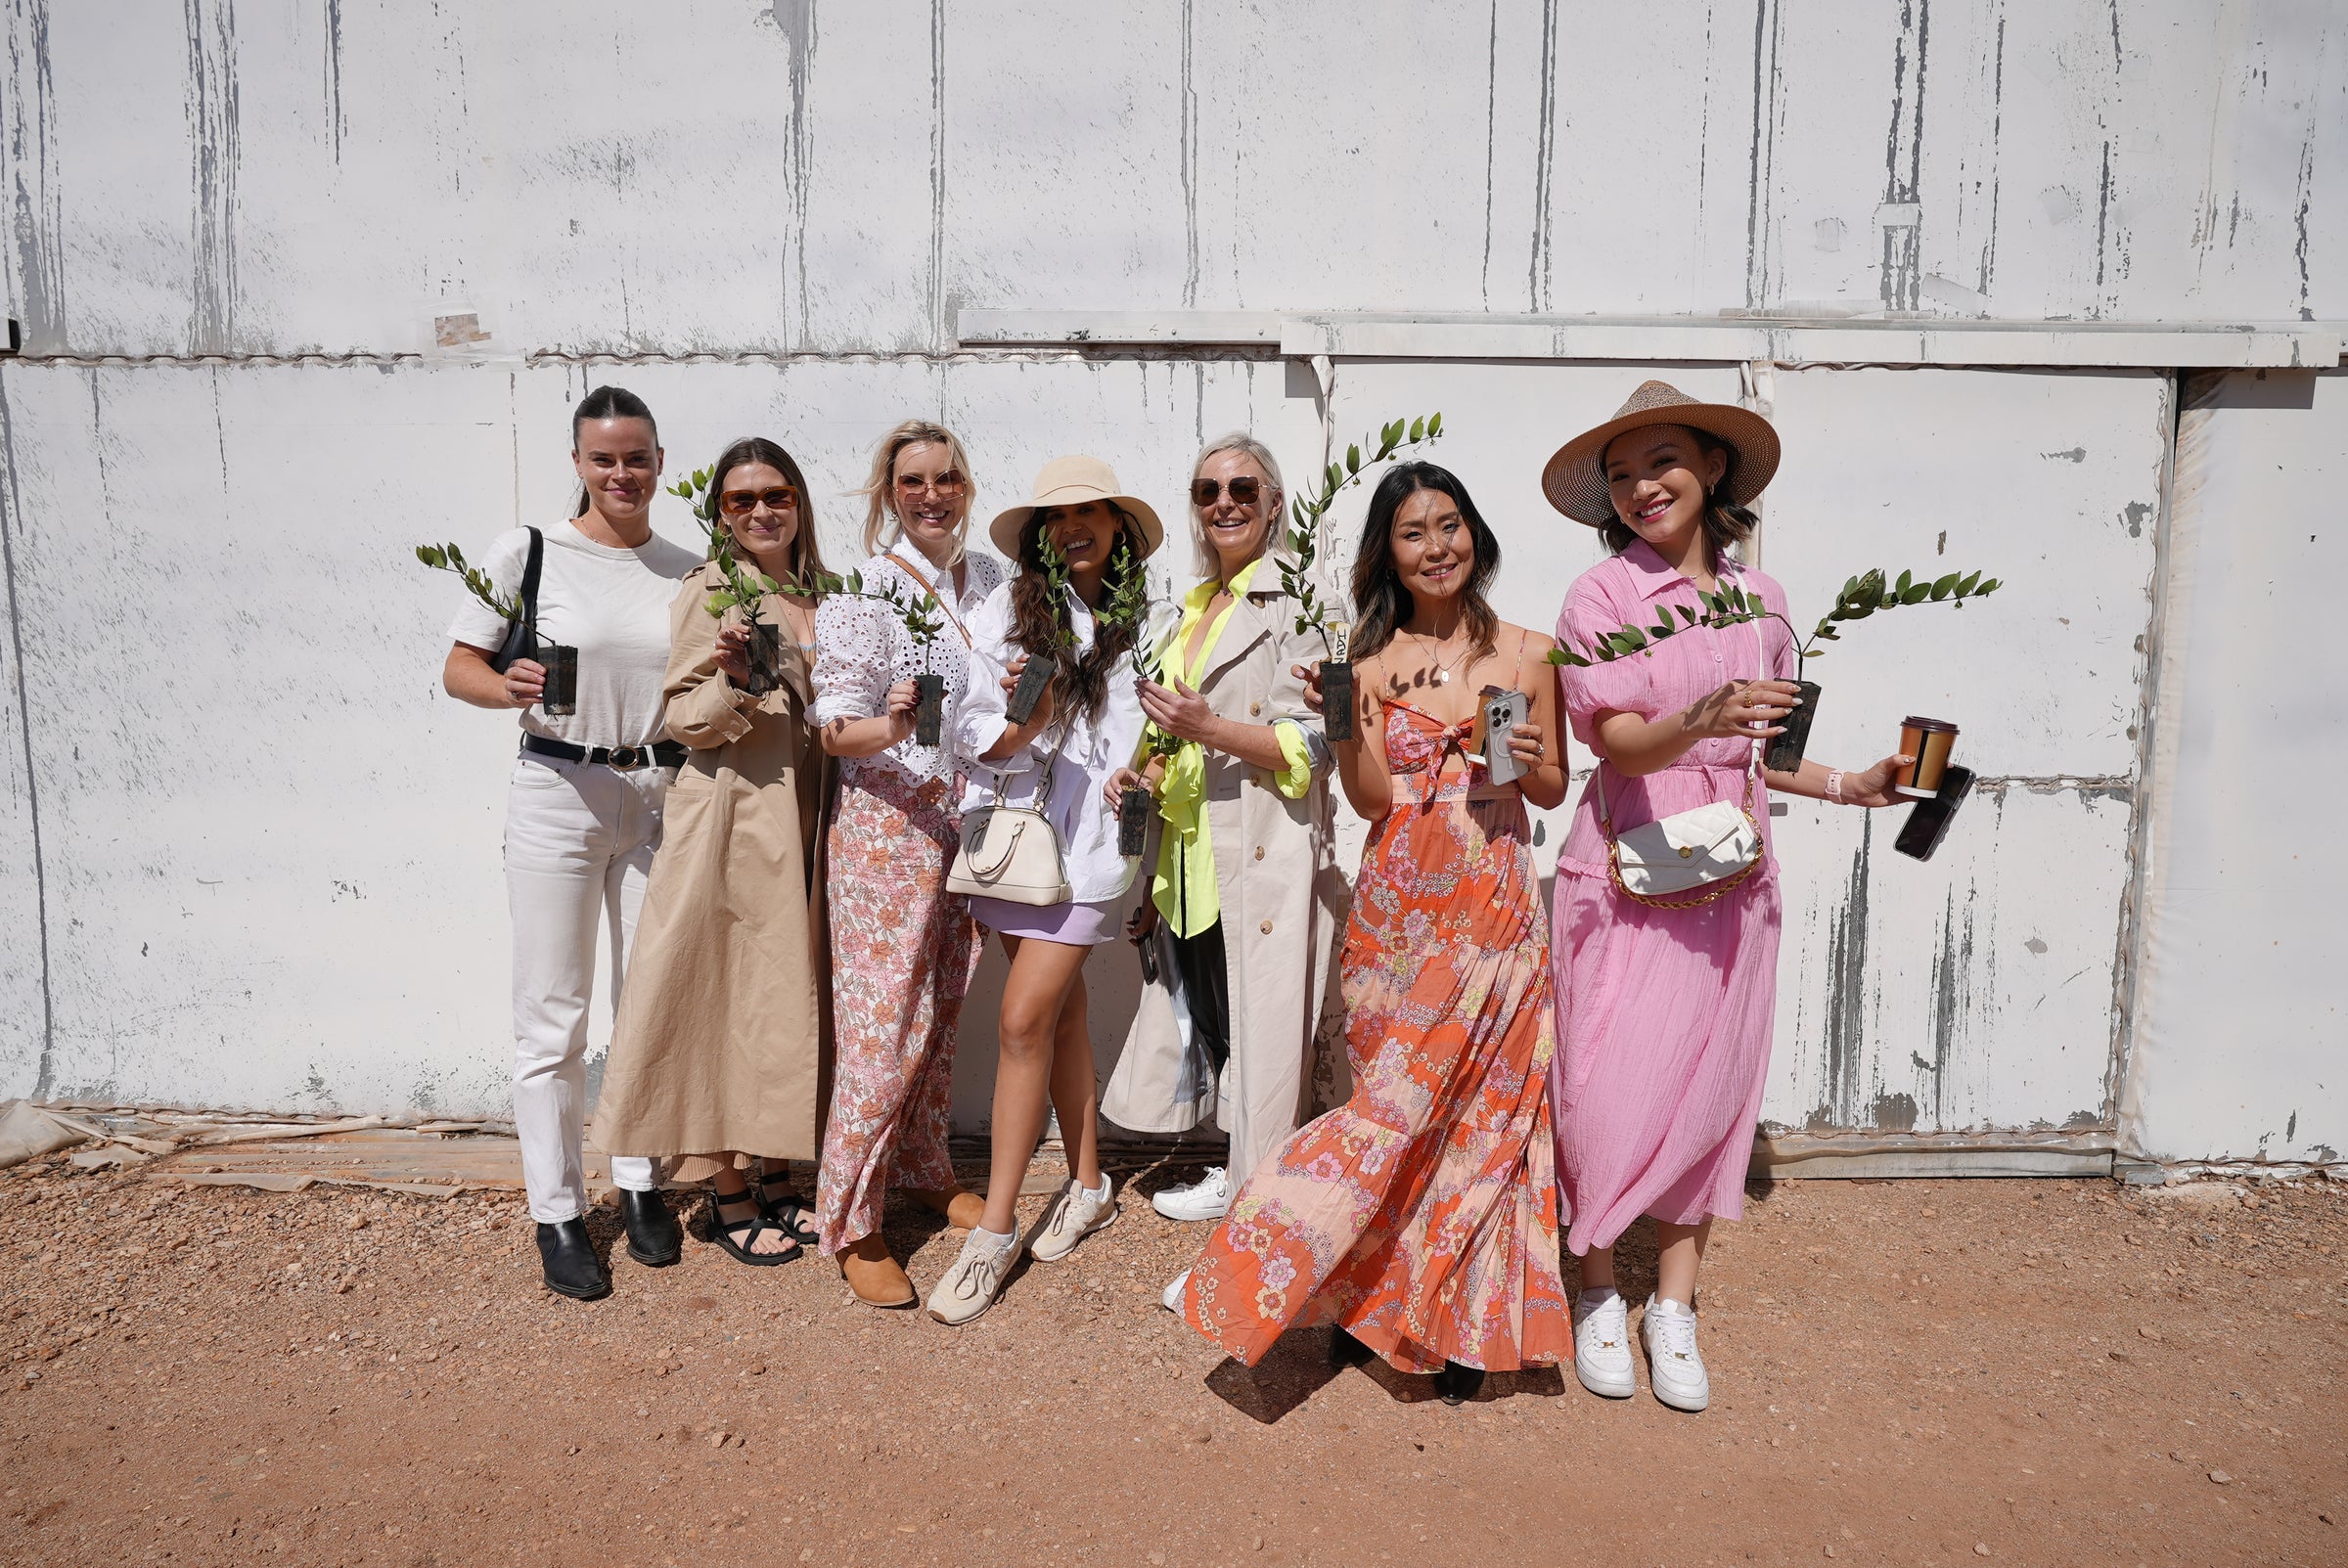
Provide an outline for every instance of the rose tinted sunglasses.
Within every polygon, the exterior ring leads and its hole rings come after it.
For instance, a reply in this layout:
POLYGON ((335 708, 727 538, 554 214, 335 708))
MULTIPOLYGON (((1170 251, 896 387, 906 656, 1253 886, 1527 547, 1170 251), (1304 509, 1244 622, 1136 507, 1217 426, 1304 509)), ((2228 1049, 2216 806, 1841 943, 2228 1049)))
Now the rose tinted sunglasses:
MULTIPOLYGON (((1254 477, 1242 475, 1229 480, 1227 488, 1233 504, 1243 507, 1255 505, 1262 493, 1262 481, 1254 477)), ((1194 482, 1192 494, 1194 504, 1201 509, 1213 506, 1227 487, 1211 478, 1200 477, 1194 482)))
POLYGON ((720 509, 729 515, 747 516, 762 503, 771 511, 778 513, 796 509, 797 493, 789 487, 777 487, 758 492, 744 490, 724 492, 720 498, 720 509))

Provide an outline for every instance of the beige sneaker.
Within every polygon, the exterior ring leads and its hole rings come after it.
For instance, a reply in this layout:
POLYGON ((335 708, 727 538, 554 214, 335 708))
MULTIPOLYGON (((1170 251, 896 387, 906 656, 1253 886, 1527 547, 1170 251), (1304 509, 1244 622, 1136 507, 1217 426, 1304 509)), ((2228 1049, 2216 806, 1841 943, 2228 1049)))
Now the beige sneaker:
POLYGON ((1100 1188, 1084 1189, 1072 1176, 1063 1186, 1034 1232, 1029 1251, 1038 1261, 1057 1262, 1068 1256, 1084 1236, 1112 1223, 1118 1211, 1112 1179, 1104 1173, 1100 1188))
POLYGON ((934 1320, 951 1326, 971 1322, 995 1302, 1005 1278, 1017 1262, 1024 1247, 1015 1220, 1015 1230, 1009 1237, 974 1229, 970 1232, 957 1259, 928 1297, 926 1309, 934 1320))

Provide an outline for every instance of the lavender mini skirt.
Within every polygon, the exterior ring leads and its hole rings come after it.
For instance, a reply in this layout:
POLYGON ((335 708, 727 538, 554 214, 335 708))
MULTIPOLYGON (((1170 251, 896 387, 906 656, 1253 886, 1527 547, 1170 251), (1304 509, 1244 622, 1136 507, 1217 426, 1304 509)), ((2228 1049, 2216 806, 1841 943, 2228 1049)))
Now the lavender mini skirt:
POLYGON ((971 914, 980 924, 1003 935, 1087 947, 1110 942, 1118 934, 1125 901, 1121 898, 1092 903, 1067 902, 1046 906, 1034 906, 975 895, 970 899, 971 914))

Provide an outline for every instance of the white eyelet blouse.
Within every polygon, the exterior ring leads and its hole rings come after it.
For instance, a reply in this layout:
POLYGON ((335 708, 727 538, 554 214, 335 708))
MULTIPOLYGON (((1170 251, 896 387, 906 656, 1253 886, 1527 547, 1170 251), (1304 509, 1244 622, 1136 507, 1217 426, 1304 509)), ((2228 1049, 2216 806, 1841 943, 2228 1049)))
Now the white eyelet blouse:
MULTIPOLYGON (((923 654, 889 605, 870 600, 835 595, 819 605, 816 620, 817 650, 812 677, 815 698, 808 710, 810 722, 820 727, 836 719, 862 719, 881 713, 887 688, 925 672, 923 654)), ((970 649, 951 616, 930 648, 929 669, 945 679, 941 746, 919 746, 911 737, 876 755, 841 760, 842 779, 851 782, 869 770, 891 770, 917 785, 957 773, 953 744, 959 713, 971 680, 970 649)), ((966 626, 1006 576, 1006 565, 993 557, 974 553, 965 558, 965 592, 954 595, 951 571, 938 569, 901 543, 864 562, 860 570, 868 584, 891 579, 917 602, 926 589, 914 574, 917 567, 966 626)))

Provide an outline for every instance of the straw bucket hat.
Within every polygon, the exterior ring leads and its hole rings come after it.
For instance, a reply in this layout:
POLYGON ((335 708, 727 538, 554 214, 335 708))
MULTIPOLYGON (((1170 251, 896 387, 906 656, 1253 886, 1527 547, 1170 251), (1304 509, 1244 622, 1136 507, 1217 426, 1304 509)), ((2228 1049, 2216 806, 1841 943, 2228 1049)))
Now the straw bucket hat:
POLYGON ((1119 504, 1136 517, 1144 534, 1144 557, 1153 553, 1163 541, 1163 525, 1150 505, 1121 491, 1112 469, 1106 462, 1087 456, 1068 456, 1049 462, 1037 476, 1031 503, 1004 510, 990 523, 989 538, 1005 557, 1017 560, 1019 535, 1030 516, 1037 509, 1073 506, 1095 500, 1119 504))
POLYGON ((1678 425, 1701 430, 1729 445, 1735 458, 1716 496, 1735 506, 1748 502, 1765 488, 1780 462, 1780 437, 1765 418, 1738 406, 1703 403, 1657 380, 1642 383, 1610 420, 1573 438, 1555 453, 1543 470, 1542 488, 1553 507, 1571 519, 1593 526, 1603 526, 1615 518, 1602 464, 1606 445, 1625 431, 1660 425, 1678 425))

